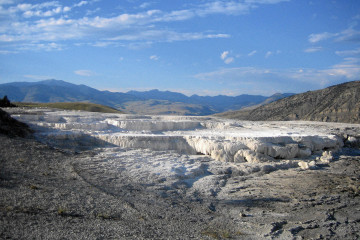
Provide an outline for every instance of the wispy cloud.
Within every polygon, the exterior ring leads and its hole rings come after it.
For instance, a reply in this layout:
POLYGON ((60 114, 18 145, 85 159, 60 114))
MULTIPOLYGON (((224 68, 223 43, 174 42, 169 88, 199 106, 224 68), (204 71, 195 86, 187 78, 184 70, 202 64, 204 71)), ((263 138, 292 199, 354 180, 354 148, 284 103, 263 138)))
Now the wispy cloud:
POLYGON ((225 60, 229 53, 229 51, 224 51, 220 56, 221 59, 224 60, 225 60))
POLYGON ((336 51, 335 53, 340 56, 349 56, 360 55, 360 48, 355 48, 357 49, 348 50, 336 51))
POLYGON ((337 35, 336 41, 346 41, 355 42, 359 43, 360 41, 360 30, 357 30, 352 27, 349 28, 341 32, 337 35))
POLYGON ((14 0, 0 0, 0 5, 13 4, 14 2, 14 0))
POLYGON ((48 42, 50 43, 26 43, 22 44, 17 48, 20 50, 24 50, 41 51, 52 51, 56 50, 59 51, 64 49, 64 47, 62 44, 58 44, 53 42, 48 42))
POLYGON ((156 42, 191 41, 204 39, 223 38, 228 38, 231 36, 226 33, 209 33, 209 29, 206 29, 202 32, 180 32, 173 29, 163 29, 157 24, 173 21, 185 21, 193 18, 216 14, 224 14, 231 15, 246 14, 253 9, 265 4, 274 4, 288 0, 260 0, 232 1, 215 0, 205 3, 193 4, 191 8, 169 11, 163 11, 156 9, 152 9, 145 12, 144 8, 150 7, 149 3, 143 3, 139 12, 125 13, 113 16, 104 16, 88 17, 89 8, 83 11, 72 14, 73 10, 87 5, 91 6, 91 1, 79 1, 67 6, 59 1, 49 1, 41 3, 19 3, 9 0, 0 0, 1 7, 0 14, 7 17, 7 21, 0 22, 0 42, 7 43, 12 43, 13 45, 7 45, 9 48, 15 44, 21 45, 25 42, 40 43, 50 42, 57 43, 61 40, 65 45, 64 41, 81 42, 88 41, 89 45, 93 45, 97 42, 115 41, 119 42, 124 41, 132 42, 135 44, 146 41, 156 42), (79 17, 79 13, 84 15, 79 17))
POLYGON ((20 52, 13 50, 15 51, 4 50, 0 50, 0 54, 4 55, 11 54, 15 54, 20 52))
POLYGON ((304 52, 309 53, 317 52, 323 50, 323 48, 319 46, 320 47, 311 47, 304 50, 304 52))
POLYGON ((252 56, 256 54, 257 52, 257 50, 253 50, 252 52, 248 53, 248 56, 252 56))
POLYGON ((324 69, 271 69, 251 67, 224 68, 211 72, 200 73, 195 75, 195 78, 206 81, 212 81, 224 84, 228 84, 234 86, 256 85, 257 88, 270 88, 274 87, 279 90, 288 91, 287 87, 290 88, 292 83, 298 86, 302 84, 307 85, 302 89, 298 89, 298 91, 307 90, 310 88, 315 89, 325 87, 331 84, 335 84, 341 82, 355 80, 360 76, 360 68, 359 63, 360 59, 356 58, 346 58, 343 62, 324 69))
POLYGON ((310 34, 308 38, 309 42, 314 43, 316 43, 333 37, 338 35, 337 33, 333 33, 323 32, 324 33, 310 34))
POLYGON ((139 8, 144 8, 142 9, 147 8, 153 4, 149 2, 145 2, 141 4, 140 4, 139 8))
POLYGON ((30 75, 24 75, 25 79, 26 78, 37 80, 44 80, 51 79, 53 78, 49 76, 39 75, 34 75, 28 74, 30 75))
POLYGON ((230 58, 226 58, 224 61, 225 64, 229 64, 233 62, 234 62, 235 59, 232 57, 228 57, 230 58))
POLYGON ((87 1, 82 1, 73 5, 75 7, 79 7, 89 4, 89 2, 87 1))
POLYGON ((75 70, 74 72, 76 75, 88 77, 96 75, 95 74, 93 71, 89 70, 75 70))
POLYGON ((339 32, 333 33, 326 32, 320 33, 315 33, 308 35, 308 39, 310 43, 316 43, 330 39, 333 39, 334 41, 341 42, 345 41, 360 42, 360 30, 355 29, 356 25, 357 24, 355 24, 344 30, 339 32))
POLYGON ((265 58, 269 58, 272 54, 273 56, 273 52, 269 51, 267 51, 266 55, 265 53, 265 58))
POLYGON ((282 52, 279 50, 275 51, 267 51, 265 55, 265 58, 270 58, 268 57, 272 56, 276 54, 280 54, 282 52))
POLYGON ((202 5, 202 7, 196 10, 196 13, 201 16, 212 14, 228 14, 226 15, 235 14, 241 14, 248 13, 251 8, 254 4, 248 4, 243 2, 225 1, 215 1, 207 3, 206 3, 202 5))
POLYGON ((233 58, 235 57, 231 57, 229 56, 230 52, 228 51, 224 51, 220 56, 220 57, 224 62, 225 64, 229 64, 233 62, 234 62, 235 59, 233 58))
POLYGON ((149 30, 145 31, 137 31, 130 34, 125 34, 109 38, 103 40, 108 41, 143 41, 145 40, 150 41, 165 42, 182 41, 199 40, 203 39, 220 38, 228 38, 231 36, 227 34, 215 34, 193 33, 182 33, 169 30, 149 30))
POLYGON ((153 55, 148 58, 151 60, 152 60, 156 61, 160 58, 156 55, 153 55))
POLYGON ((48 1, 50 2, 36 3, 38 4, 25 3, 21 3, 16 5, 9 8, 7 13, 10 14, 20 13, 22 16, 26 18, 37 17, 50 17, 61 13, 65 13, 71 11, 71 7, 66 6, 62 6, 58 1, 48 1))

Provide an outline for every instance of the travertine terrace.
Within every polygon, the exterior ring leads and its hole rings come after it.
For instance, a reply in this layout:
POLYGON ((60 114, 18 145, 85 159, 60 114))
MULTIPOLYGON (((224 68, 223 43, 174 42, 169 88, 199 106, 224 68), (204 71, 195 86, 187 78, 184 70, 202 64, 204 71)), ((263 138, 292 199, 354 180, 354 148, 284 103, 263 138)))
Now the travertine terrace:
POLYGON ((2 136, 0 154, 2 162, 0 209, 0 236, 6 238, 79 238, 156 239, 312 239, 358 239, 360 213, 359 198, 359 147, 360 125, 352 124, 308 122, 266 122, 234 121, 211 117, 167 116, 153 116, 94 113, 48 109, 15 109, 6 109, 13 117, 30 125, 33 130, 35 139, 13 139, 2 136))

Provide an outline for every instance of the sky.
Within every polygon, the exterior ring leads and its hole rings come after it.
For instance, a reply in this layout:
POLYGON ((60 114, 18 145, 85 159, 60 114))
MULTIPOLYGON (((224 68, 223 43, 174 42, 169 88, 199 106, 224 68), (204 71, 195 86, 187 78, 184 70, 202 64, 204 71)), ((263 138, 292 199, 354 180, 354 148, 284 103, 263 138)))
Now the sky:
POLYGON ((298 93, 322 88, 348 81, 360 80, 360 0, 176 0, 82 0, 44 1, 0 0, 0 83, 27 81, 31 82, 49 79, 63 80, 76 84, 84 84, 97 89, 121 92, 132 90, 143 91, 153 89, 175 91, 190 95, 223 95, 258 94, 268 96, 280 92, 298 93))

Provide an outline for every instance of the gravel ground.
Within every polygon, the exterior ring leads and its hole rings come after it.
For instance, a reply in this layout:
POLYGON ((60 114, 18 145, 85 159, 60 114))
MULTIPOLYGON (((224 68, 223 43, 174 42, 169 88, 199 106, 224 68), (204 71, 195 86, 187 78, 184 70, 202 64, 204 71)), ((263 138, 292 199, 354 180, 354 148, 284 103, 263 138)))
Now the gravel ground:
POLYGON ((234 167, 229 170, 222 165, 215 168, 212 162, 204 159, 205 168, 204 178, 210 176, 217 178, 217 186, 207 193, 195 188, 194 184, 175 184, 165 187, 161 183, 161 179, 151 180, 131 178, 126 169, 110 174, 97 167, 97 161, 103 166, 107 159, 99 150, 90 150, 77 153, 70 153, 44 145, 31 138, 11 138, 0 134, 0 239, 359 239, 360 235, 360 162, 359 151, 355 149, 344 149, 337 157, 335 161, 316 170, 302 170, 298 168, 291 168, 269 172, 265 170, 255 171, 246 175, 235 174, 234 167))

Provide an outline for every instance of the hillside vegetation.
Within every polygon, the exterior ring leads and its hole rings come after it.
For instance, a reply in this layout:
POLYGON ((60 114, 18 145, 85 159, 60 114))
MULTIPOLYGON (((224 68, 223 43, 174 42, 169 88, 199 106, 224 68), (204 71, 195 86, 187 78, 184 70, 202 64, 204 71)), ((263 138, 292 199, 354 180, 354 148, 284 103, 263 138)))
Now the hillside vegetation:
POLYGON ((214 113, 214 110, 206 106, 198 104, 191 104, 179 102, 173 102, 165 100, 146 100, 142 101, 134 101, 125 103, 122 108, 126 113, 138 114, 161 115, 209 115, 214 113))
POLYGON ((247 109, 219 114, 217 116, 242 120, 267 121, 307 120, 312 121, 335 122, 360 123, 360 81, 353 81, 329 87, 321 90, 313 91, 309 91, 304 93, 291 96, 254 109, 247 109))
POLYGON ((45 107, 62 109, 67 110, 79 110, 91 112, 113 113, 124 113, 116 109, 106 106, 98 104, 79 102, 68 102, 48 103, 29 103, 17 102, 16 105, 20 107, 45 107))

